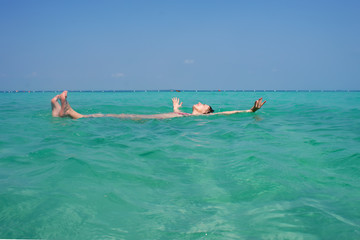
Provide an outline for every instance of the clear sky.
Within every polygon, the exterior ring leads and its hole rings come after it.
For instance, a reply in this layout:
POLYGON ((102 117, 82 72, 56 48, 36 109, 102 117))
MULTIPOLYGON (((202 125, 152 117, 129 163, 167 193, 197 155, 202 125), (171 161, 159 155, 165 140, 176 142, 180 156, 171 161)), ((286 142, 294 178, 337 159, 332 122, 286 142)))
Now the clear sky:
POLYGON ((360 1, 302 0, 297 1, 219 0, 171 0, 157 1, 147 0, 141 1, 133 0, 79 1, 0 0, 0 90, 98 90, 155 89, 304 89, 352 90, 360 89, 360 1))

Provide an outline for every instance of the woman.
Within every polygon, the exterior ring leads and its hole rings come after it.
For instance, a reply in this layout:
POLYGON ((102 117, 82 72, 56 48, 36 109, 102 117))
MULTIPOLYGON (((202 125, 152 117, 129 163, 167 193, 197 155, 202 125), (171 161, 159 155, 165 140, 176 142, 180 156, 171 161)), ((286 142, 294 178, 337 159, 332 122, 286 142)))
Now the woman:
POLYGON ((67 100, 67 91, 63 91, 60 95, 55 96, 51 101, 52 109, 52 117, 69 117, 75 119, 81 118, 102 117, 130 118, 133 119, 162 119, 179 117, 200 115, 207 114, 215 115, 216 114, 231 114, 245 112, 254 112, 260 109, 267 101, 262 102, 262 98, 256 101, 251 109, 247 110, 241 110, 229 111, 214 113, 214 110, 208 105, 200 103, 193 105, 192 113, 187 113, 181 112, 180 107, 182 106, 182 102, 180 103, 179 98, 172 98, 173 106, 173 113, 156 114, 150 115, 128 114, 97 114, 83 115, 73 110, 67 100), (59 99, 61 103, 61 106, 58 101, 59 99))

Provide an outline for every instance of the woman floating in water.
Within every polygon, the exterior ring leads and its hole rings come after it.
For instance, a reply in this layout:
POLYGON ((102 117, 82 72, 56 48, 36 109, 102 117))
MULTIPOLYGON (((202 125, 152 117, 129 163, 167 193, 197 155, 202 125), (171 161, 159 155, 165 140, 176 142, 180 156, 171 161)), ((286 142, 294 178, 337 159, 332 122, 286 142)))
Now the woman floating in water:
POLYGON ((126 118, 139 119, 162 119, 180 117, 207 114, 215 115, 216 114, 232 114, 246 112, 254 112, 260 109, 267 101, 262 102, 262 98, 256 101, 251 109, 247 110, 241 110, 229 111, 214 113, 214 110, 208 105, 200 103, 193 105, 192 112, 191 114, 182 112, 179 108, 182 106, 182 102, 180 103, 179 98, 172 98, 173 106, 173 113, 156 114, 150 115, 128 114, 97 114, 83 115, 73 110, 67 100, 67 91, 63 91, 60 95, 55 96, 51 101, 52 109, 52 117, 69 117, 74 119, 83 118, 106 117, 126 118), (58 101, 59 99, 61 103, 61 106, 58 101))

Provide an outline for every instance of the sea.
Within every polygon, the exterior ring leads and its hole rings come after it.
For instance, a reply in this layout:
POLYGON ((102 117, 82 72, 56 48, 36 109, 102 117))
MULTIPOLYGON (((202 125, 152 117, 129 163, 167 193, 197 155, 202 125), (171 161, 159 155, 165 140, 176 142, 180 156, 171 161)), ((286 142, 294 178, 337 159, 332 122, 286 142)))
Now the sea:
POLYGON ((60 92, 0 92, 0 239, 7 239, 268 239, 360 239, 360 92, 260 92, 256 91, 164 92, 68 92, 68 100, 73 109, 83 114, 102 113, 128 113, 145 114, 166 113, 172 111, 171 97, 179 97, 183 104, 183 111, 191 113, 192 105, 201 102, 211 105, 215 112, 250 109, 256 99, 261 97, 268 102, 257 113, 242 113, 230 115, 212 115, 181 117, 170 119, 154 119, 138 120, 111 118, 88 118, 84 119, 52 118, 50 99, 60 92))

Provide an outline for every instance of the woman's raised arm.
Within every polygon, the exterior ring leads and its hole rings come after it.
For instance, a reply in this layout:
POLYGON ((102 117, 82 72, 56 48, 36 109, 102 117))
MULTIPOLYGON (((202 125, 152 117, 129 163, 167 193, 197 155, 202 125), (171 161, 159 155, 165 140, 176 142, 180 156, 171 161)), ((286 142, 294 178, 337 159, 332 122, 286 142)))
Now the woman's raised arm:
POLYGON ((266 102, 267 101, 262 102, 262 98, 261 98, 257 100, 256 100, 253 107, 251 109, 247 110, 241 110, 227 111, 215 113, 212 114, 225 114, 223 115, 232 114, 238 113, 251 112, 255 112, 261 108, 266 102))

